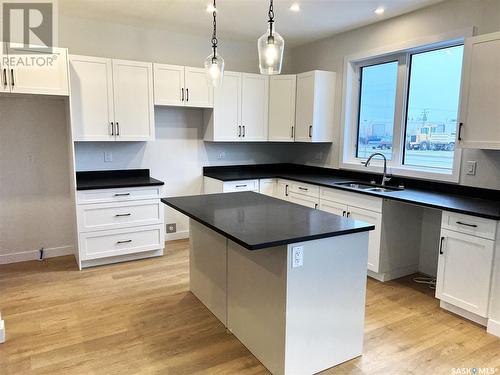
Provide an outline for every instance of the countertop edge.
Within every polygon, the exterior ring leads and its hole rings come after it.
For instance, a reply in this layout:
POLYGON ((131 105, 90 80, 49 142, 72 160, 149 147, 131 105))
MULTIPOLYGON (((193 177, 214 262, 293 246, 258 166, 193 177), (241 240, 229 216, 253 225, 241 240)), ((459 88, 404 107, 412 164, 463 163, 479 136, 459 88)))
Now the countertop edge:
POLYGON ((114 184, 109 184, 97 186, 98 185, 79 187, 77 184, 76 189, 77 191, 92 190, 106 189, 125 188, 139 187, 150 186, 161 186, 165 184, 163 181, 159 181, 155 182, 143 183, 121 184, 118 183, 114 184))

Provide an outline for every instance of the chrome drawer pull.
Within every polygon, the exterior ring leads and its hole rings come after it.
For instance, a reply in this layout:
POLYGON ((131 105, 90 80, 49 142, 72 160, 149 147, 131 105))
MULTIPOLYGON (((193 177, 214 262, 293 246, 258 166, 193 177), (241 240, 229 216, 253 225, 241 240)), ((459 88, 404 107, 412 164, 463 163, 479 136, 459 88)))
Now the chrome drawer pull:
POLYGON ((456 221, 456 223, 462 225, 470 227, 476 228, 479 226, 475 224, 470 224, 459 221, 456 221))
POLYGON ((131 194, 129 193, 117 193, 113 195, 116 197, 123 196, 128 196, 131 194))
POLYGON ((117 241, 117 244, 120 244, 129 243, 133 241, 130 239, 128 240, 117 241))
POLYGON ((308 188, 298 187, 299 189, 304 191, 308 191, 308 188))
POLYGON ((122 217, 131 216, 131 213, 127 213, 123 214, 116 214, 115 217, 122 217))
POLYGON ((239 188, 247 187, 246 183, 245 185, 237 185, 234 187, 239 188))

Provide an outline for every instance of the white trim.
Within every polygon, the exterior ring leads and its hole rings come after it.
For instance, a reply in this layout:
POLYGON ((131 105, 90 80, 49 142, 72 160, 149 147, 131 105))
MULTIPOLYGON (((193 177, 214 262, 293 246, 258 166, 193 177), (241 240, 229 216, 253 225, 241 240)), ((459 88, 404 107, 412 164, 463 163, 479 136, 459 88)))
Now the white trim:
POLYGON ((182 230, 184 231, 180 231, 173 233, 166 233, 165 241, 170 241, 189 238, 189 230, 182 230))
POLYGON ((498 337, 500 337, 500 322, 492 319, 489 319, 487 323, 487 332, 498 337))
MULTIPOLYGON (((28 251, 6 254, 0 254, 0 264, 7 264, 35 260, 39 260, 39 250, 32 250, 28 251)), ((66 246, 57 247, 51 248, 44 248, 43 258, 49 258, 56 257, 60 256, 73 255, 75 251, 75 245, 68 245, 66 246)))
MULTIPOLYGON (((373 167, 367 170, 358 159, 352 158, 351 151, 354 149, 352 143, 356 141, 352 134, 353 125, 357 122, 357 110, 352 110, 355 108, 359 89, 356 84, 358 75, 359 63, 364 60, 385 60, 389 61, 391 56, 397 58, 396 54, 404 54, 410 51, 414 52, 451 45, 463 42, 465 38, 473 36, 475 30, 474 26, 442 34, 420 38, 353 54, 344 57, 343 93, 342 98, 341 120, 339 157, 341 169, 375 172, 382 173, 382 163, 373 163, 373 167)), ((411 167, 399 164, 402 159, 399 151, 403 144, 401 128, 405 122, 398 117, 404 116, 400 109, 396 108, 394 143, 398 146, 398 152, 392 147, 393 159, 399 165, 395 166, 389 162, 389 169, 391 174, 408 177, 417 177, 425 179, 452 182, 459 182, 460 174, 462 150, 457 146, 459 142, 455 141, 455 154, 452 168, 449 172, 441 169, 411 167)), ((405 93, 398 87, 396 107, 403 105, 406 97, 405 93)), ((398 70, 398 82, 401 69, 408 68, 408 64, 400 62, 398 70)), ((404 91, 408 85, 406 81, 404 91)))
POLYGON ((442 300, 440 300, 440 307, 450 312, 481 325, 486 327, 488 319, 468 311, 449 303, 442 300))
POLYGON ((130 261, 135 260, 145 259, 154 257, 163 256, 164 252, 164 249, 157 249, 159 250, 154 250, 136 253, 101 258, 86 260, 81 260, 80 270, 85 268, 98 266, 130 261))

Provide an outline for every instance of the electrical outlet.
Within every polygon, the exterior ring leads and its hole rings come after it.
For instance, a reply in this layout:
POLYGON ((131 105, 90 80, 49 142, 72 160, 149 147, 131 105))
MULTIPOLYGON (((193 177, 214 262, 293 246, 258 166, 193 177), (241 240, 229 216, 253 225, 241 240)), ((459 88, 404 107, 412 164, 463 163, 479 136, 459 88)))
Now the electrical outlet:
POLYGON ((217 158, 218 159, 223 159, 227 156, 226 155, 224 151, 222 151, 218 153, 217 158))
POLYGON ((176 231, 176 223, 171 223, 166 225, 166 232, 169 233, 175 233, 176 231))
POLYGON ((302 267, 303 265, 303 253, 304 247, 302 246, 297 246, 292 248, 292 268, 302 267))
POLYGON ((104 162, 112 162, 113 158, 112 156, 112 152, 108 151, 105 151, 104 154, 104 162))
POLYGON ((476 173, 477 162, 475 161, 467 161, 467 175, 475 175, 476 173))

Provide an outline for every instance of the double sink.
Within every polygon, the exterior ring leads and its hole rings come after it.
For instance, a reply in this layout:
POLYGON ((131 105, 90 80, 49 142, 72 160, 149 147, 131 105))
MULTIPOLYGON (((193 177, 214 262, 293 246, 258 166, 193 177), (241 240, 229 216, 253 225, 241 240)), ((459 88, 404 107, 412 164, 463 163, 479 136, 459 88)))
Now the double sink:
POLYGON ((360 182, 344 182, 340 183, 336 183, 336 185, 343 186, 358 190, 376 192, 390 192, 403 190, 403 188, 395 187, 381 186, 383 185, 368 184, 360 182))

